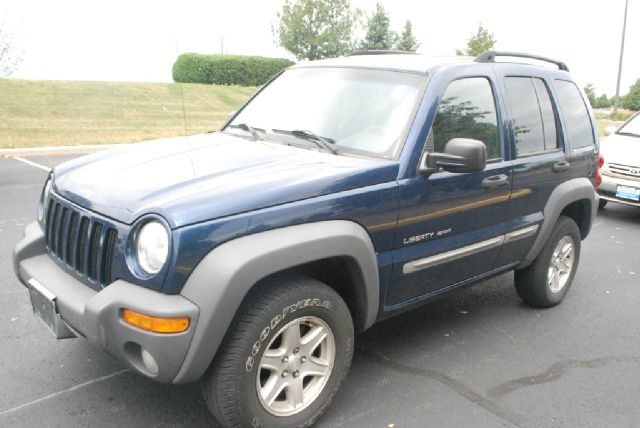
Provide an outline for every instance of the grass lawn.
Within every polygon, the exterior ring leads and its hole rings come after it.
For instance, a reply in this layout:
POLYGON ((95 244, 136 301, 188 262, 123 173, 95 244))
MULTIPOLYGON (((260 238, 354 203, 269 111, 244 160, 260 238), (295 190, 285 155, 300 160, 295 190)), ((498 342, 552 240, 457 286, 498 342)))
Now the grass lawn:
POLYGON ((182 96, 183 91, 186 120, 186 133, 193 134, 218 129, 230 112, 238 108, 257 88, 187 84, 56 81, 39 81, 0 79, 0 148, 15 148, 63 145, 104 144, 125 143, 185 134, 185 125, 182 96))
MULTIPOLYGON (((186 119, 186 133, 193 134, 218 129, 230 112, 238 108, 257 88, 190 84, 58 81, 38 81, 7 79, 0 79, 0 148, 15 148, 68 145, 125 143, 186 134, 183 113, 183 93, 186 119)), ((601 115, 596 119, 600 136, 604 136, 604 127, 622 122, 612 121, 601 115)))

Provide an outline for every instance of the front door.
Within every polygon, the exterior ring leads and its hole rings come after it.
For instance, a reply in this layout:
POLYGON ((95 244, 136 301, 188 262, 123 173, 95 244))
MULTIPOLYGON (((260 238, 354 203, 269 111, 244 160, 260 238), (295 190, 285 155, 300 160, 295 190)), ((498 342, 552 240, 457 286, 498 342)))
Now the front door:
POLYGON ((483 141, 487 147, 488 163, 484 171, 473 173, 451 173, 443 171, 400 181, 400 206, 391 285, 385 301, 388 308, 434 292, 491 270, 502 245, 506 212, 510 193, 511 163, 505 159, 496 105, 494 86, 491 75, 460 78, 449 83, 443 93, 425 147, 427 151, 443 152, 447 142, 454 138, 470 138, 483 141))

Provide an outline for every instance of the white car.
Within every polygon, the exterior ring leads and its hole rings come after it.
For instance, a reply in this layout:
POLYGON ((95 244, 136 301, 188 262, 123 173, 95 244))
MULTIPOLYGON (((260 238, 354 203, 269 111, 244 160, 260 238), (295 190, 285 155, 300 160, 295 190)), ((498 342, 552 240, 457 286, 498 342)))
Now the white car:
POLYGON ((604 159, 604 163, 601 169, 602 182, 597 191, 600 197, 600 209, 609 201, 636 206, 640 206, 640 111, 630 118, 617 129, 610 127, 604 131, 608 136, 601 141, 601 153, 604 159))

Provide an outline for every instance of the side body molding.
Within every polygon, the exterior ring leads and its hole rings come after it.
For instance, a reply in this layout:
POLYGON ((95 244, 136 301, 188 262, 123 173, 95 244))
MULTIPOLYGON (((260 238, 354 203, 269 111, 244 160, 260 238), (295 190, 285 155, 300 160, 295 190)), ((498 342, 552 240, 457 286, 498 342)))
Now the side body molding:
POLYGON ((291 226, 246 236, 223 244, 211 251, 198 265, 181 291, 181 295, 195 303, 200 309, 198 324, 183 366, 172 383, 184 383, 196 380, 206 371, 223 339, 242 301, 254 284, 264 277, 282 270, 309 262, 334 257, 340 257, 346 260, 352 275, 356 280, 354 285, 361 315, 354 322, 364 328, 370 327, 375 321, 379 307, 379 277, 375 251, 368 234, 361 226, 353 222, 338 220, 291 226))
POLYGON ((592 182, 585 177, 581 177, 566 181, 556 187, 551 194, 543 211, 544 221, 537 238, 527 254, 523 262, 515 269, 521 269, 526 267, 534 261, 551 233, 560 215, 565 207, 574 202, 581 200, 589 201, 589 209, 584 213, 586 228, 578 225, 583 233, 583 240, 590 230, 592 222, 596 215, 597 209, 596 194, 592 182))

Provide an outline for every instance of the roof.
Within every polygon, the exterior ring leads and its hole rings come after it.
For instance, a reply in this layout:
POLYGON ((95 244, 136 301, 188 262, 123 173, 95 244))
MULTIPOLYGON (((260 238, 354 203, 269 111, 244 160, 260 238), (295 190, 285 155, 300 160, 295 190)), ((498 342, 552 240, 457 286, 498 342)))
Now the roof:
POLYGON ((567 66, 562 62, 536 55, 512 52, 502 52, 488 51, 477 57, 461 56, 429 56, 407 52, 381 51, 360 51, 344 57, 314 61, 306 61, 296 64, 293 68, 304 67, 354 67, 383 69, 427 74, 432 68, 443 65, 456 64, 476 64, 481 63, 504 64, 513 64, 538 67, 543 66, 547 69, 550 64, 554 64, 562 71, 568 71, 567 66), (505 61, 496 61, 496 57, 510 58, 505 61), (520 58, 526 58, 523 63, 520 58))
POLYGON ((351 67, 374 68, 422 73, 426 74, 431 69, 440 65, 455 63, 473 63, 473 57, 457 56, 428 56, 420 54, 374 54, 370 55, 358 54, 360 55, 342 57, 330 59, 313 61, 305 61, 297 64, 292 68, 305 67, 351 67))

